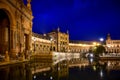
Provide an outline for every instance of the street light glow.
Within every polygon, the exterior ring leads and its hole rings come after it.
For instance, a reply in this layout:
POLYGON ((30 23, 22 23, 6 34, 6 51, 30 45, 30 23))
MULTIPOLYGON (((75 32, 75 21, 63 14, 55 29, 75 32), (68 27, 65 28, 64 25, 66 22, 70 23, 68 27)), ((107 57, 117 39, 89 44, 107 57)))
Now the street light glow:
POLYGON ((53 78, 51 75, 50 79, 52 80, 53 78))
POLYGON ((93 57, 93 54, 90 54, 90 57, 93 57))
POLYGON ((50 41, 53 41, 53 38, 51 38, 50 41))
POLYGON ((36 76, 34 74, 34 79, 36 79, 36 76))
POLYGON ((105 40, 102 38, 100 38, 100 41, 103 42, 105 40))
POLYGON ((96 45, 98 43, 94 42, 93 41, 93 45, 96 45))

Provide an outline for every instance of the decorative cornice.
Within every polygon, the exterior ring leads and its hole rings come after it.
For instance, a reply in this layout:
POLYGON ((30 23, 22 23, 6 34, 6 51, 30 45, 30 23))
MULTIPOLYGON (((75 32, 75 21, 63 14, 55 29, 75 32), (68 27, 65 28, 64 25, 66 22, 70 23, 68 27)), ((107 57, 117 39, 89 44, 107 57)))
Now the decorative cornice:
MULTIPOLYGON (((6 0, 15 8, 28 19, 31 20, 31 18, 29 18, 25 13, 24 15, 24 11, 23 13, 21 9, 20 11, 19 7, 18 9, 15 4, 13 4, 10 0, 6 0)), ((27 8, 24 4, 21 4, 23 8, 24 8, 28 11, 31 16, 32 16, 31 13, 32 12, 28 9, 27 8)))

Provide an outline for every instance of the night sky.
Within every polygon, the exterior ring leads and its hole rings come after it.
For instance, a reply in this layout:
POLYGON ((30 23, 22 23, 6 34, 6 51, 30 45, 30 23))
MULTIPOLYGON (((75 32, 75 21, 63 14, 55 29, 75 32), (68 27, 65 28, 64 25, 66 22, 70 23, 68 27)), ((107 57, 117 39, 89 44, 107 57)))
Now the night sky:
MULTIPOLYGON (((32 2, 31 2, 34 19, 33 20, 33 32, 40 33, 47 33, 53 30, 58 28, 59 25, 61 31, 65 33, 68 29, 69 31, 71 41, 72 40, 99 40, 100 37, 106 38, 106 36, 109 32, 111 35, 113 40, 114 39, 120 39, 120 0, 32 0, 32 2)), ((24 1, 26 5, 26 0, 24 1)))

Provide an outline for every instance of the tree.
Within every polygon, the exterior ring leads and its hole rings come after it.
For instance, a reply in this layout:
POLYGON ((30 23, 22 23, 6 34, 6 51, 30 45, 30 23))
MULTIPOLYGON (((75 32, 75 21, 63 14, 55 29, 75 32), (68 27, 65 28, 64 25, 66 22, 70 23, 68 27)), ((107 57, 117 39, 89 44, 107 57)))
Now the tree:
POLYGON ((99 55, 105 52, 105 47, 101 45, 97 46, 96 47, 94 50, 95 55, 99 55))

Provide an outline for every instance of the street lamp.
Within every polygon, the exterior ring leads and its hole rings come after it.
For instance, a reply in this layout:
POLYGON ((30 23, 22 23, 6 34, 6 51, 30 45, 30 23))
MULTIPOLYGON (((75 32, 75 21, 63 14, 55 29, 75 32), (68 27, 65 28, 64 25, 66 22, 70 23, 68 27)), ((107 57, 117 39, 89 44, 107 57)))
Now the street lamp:
MULTIPOLYGON (((105 46, 103 45, 104 39, 105 38, 101 38, 99 39, 101 43, 101 46, 105 46)), ((104 54, 104 50, 102 54, 103 56, 104 54)))
POLYGON ((101 43, 102 42, 104 41, 104 38, 101 38, 99 39, 101 43))
POLYGON ((100 40, 102 46, 103 44, 104 38, 100 38, 99 40, 100 40))

